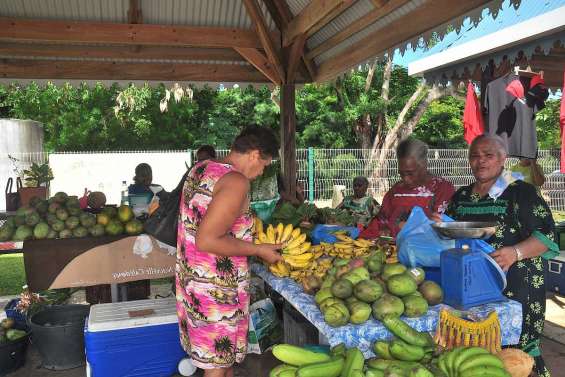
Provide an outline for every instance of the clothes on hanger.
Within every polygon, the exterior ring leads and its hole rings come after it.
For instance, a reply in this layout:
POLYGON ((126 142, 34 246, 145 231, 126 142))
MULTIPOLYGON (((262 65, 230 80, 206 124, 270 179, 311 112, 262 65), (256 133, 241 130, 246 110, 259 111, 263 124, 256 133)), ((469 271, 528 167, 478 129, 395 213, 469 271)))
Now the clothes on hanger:
POLYGON ((561 127, 561 173, 565 173, 565 72, 563 72, 563 88, 561 91, 561 110, 559 113, 559 124, 561 127))
POLYGON ((508 155, 523 158, 536 158, 538 149, 535 122, 535 114, 544 106, 547 90, 542 83, 542 78, 519 76, 514 73, 510 73, 489 83, 485 95, 486 133, 498 135, 504 139, 507 145, 508 155), (526 93, 532 89, 531 95, 526 93), (534 87, 530 87, 533 80, 534 87))
POLYGON ((469 146, 473 140, 478 136, 483 134, 485 129, 482 115, 474 86, 470 80, 467 89, 466 101, 463 118, 464 132, 464 137, 469 146))

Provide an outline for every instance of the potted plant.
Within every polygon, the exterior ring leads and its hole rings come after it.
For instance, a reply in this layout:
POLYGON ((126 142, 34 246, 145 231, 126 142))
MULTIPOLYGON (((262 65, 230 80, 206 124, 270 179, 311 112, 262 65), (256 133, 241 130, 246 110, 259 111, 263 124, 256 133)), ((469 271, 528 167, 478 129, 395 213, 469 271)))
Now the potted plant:
POLYGON ((49 182, 54 178, 52 171, 48 164, 49 163, 38 164, 34 162, 29 169, 23 170, 25 186, 19 190, 21 205, 27 205, 33 197, 37 197, 41 199, 47 199, 47 194, 49 186, 49 182))

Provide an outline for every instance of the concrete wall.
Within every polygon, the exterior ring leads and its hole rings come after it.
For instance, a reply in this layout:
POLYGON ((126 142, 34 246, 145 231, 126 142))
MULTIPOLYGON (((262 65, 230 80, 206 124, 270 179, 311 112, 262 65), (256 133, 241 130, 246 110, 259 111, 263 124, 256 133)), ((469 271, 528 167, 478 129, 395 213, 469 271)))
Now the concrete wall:
POLYGON ((186 165, 191 166, 191 157, 189 152, 114 152, 106 153, 102 152, 90 153, 53 153, 49 155, 49 163, 53 171, 54 179, 51 183, 50 191, 51 195, 59 191, 63 191, 70 195, 82 196, 86 187, 91 191, 100 191, 105 193, 108 204, 119 204, 122 181, 126 181, 128 185, 132 183, 135 172, 135 167, 142 162, 148 163, 152 167, 153 177, 153 183, 162 185, 166 191, 170 191, 176 187, 186 170, 186 165))
POLYGON ((46 159, 43 150, 43 129, 41 123, 30 120, 6 119, 0 119, 0 211, 5 211, 5 194, 6 182, 9 177, 16 178, 16 174, 13 170, 14 166, 7 156, 10 155, 20 160, 17 167, 22 170, 28 168, 32 162, 42 162, 46 159))

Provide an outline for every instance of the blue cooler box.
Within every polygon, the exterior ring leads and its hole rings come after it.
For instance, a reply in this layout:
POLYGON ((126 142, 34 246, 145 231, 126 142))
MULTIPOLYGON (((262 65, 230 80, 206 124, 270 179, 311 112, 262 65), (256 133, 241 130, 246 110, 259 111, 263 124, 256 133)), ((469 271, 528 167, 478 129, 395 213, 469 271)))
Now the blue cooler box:
POLYGON ((565 296, 565 251, 561 251, 560 255, 547 261, 548 263, 545 282, 547 292, 548 291, 552 291, 565 296))
POLYGON ((85 326, 85 343, 87 363, 87 376, 93 377, 170 376, 176 374, 178 364, 186 355, 180 344, 175 298, 165 298, 93 305, 90 310, 90 314, 85 326))

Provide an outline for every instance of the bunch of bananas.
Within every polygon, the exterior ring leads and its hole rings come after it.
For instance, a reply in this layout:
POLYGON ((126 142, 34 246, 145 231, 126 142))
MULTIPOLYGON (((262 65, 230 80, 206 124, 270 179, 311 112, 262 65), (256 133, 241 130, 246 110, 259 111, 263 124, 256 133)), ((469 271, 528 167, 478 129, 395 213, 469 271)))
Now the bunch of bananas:
POLYGON ((269 266, 270 271, 275 275, 279 277, 286 277, 290 276, 291 270, 302 270, 308 268, 315 261, 314 254, 310 251, 311 243, 306 241, 307 235, 301 232, 300 228, 295 228, 290 224, 285 225, 280 223, 274 227, 270 223, 263 232, 263 223, 256 219, 255 224, 256 237, 255 244, 283 244, 282 253, 283 261, 277 263, 269 266))
POLYGON ((340 241, 333 244, 329 244, 323 243, 323 247, 328 255, 345 259, 349 259, 353 257, 357 257, 361 256, 368 255, 370 248, 374 246, 373 242, 363 239, 359 239, 355 240, 348 236, 340 233, 334 233, 335 237, 340 241))

